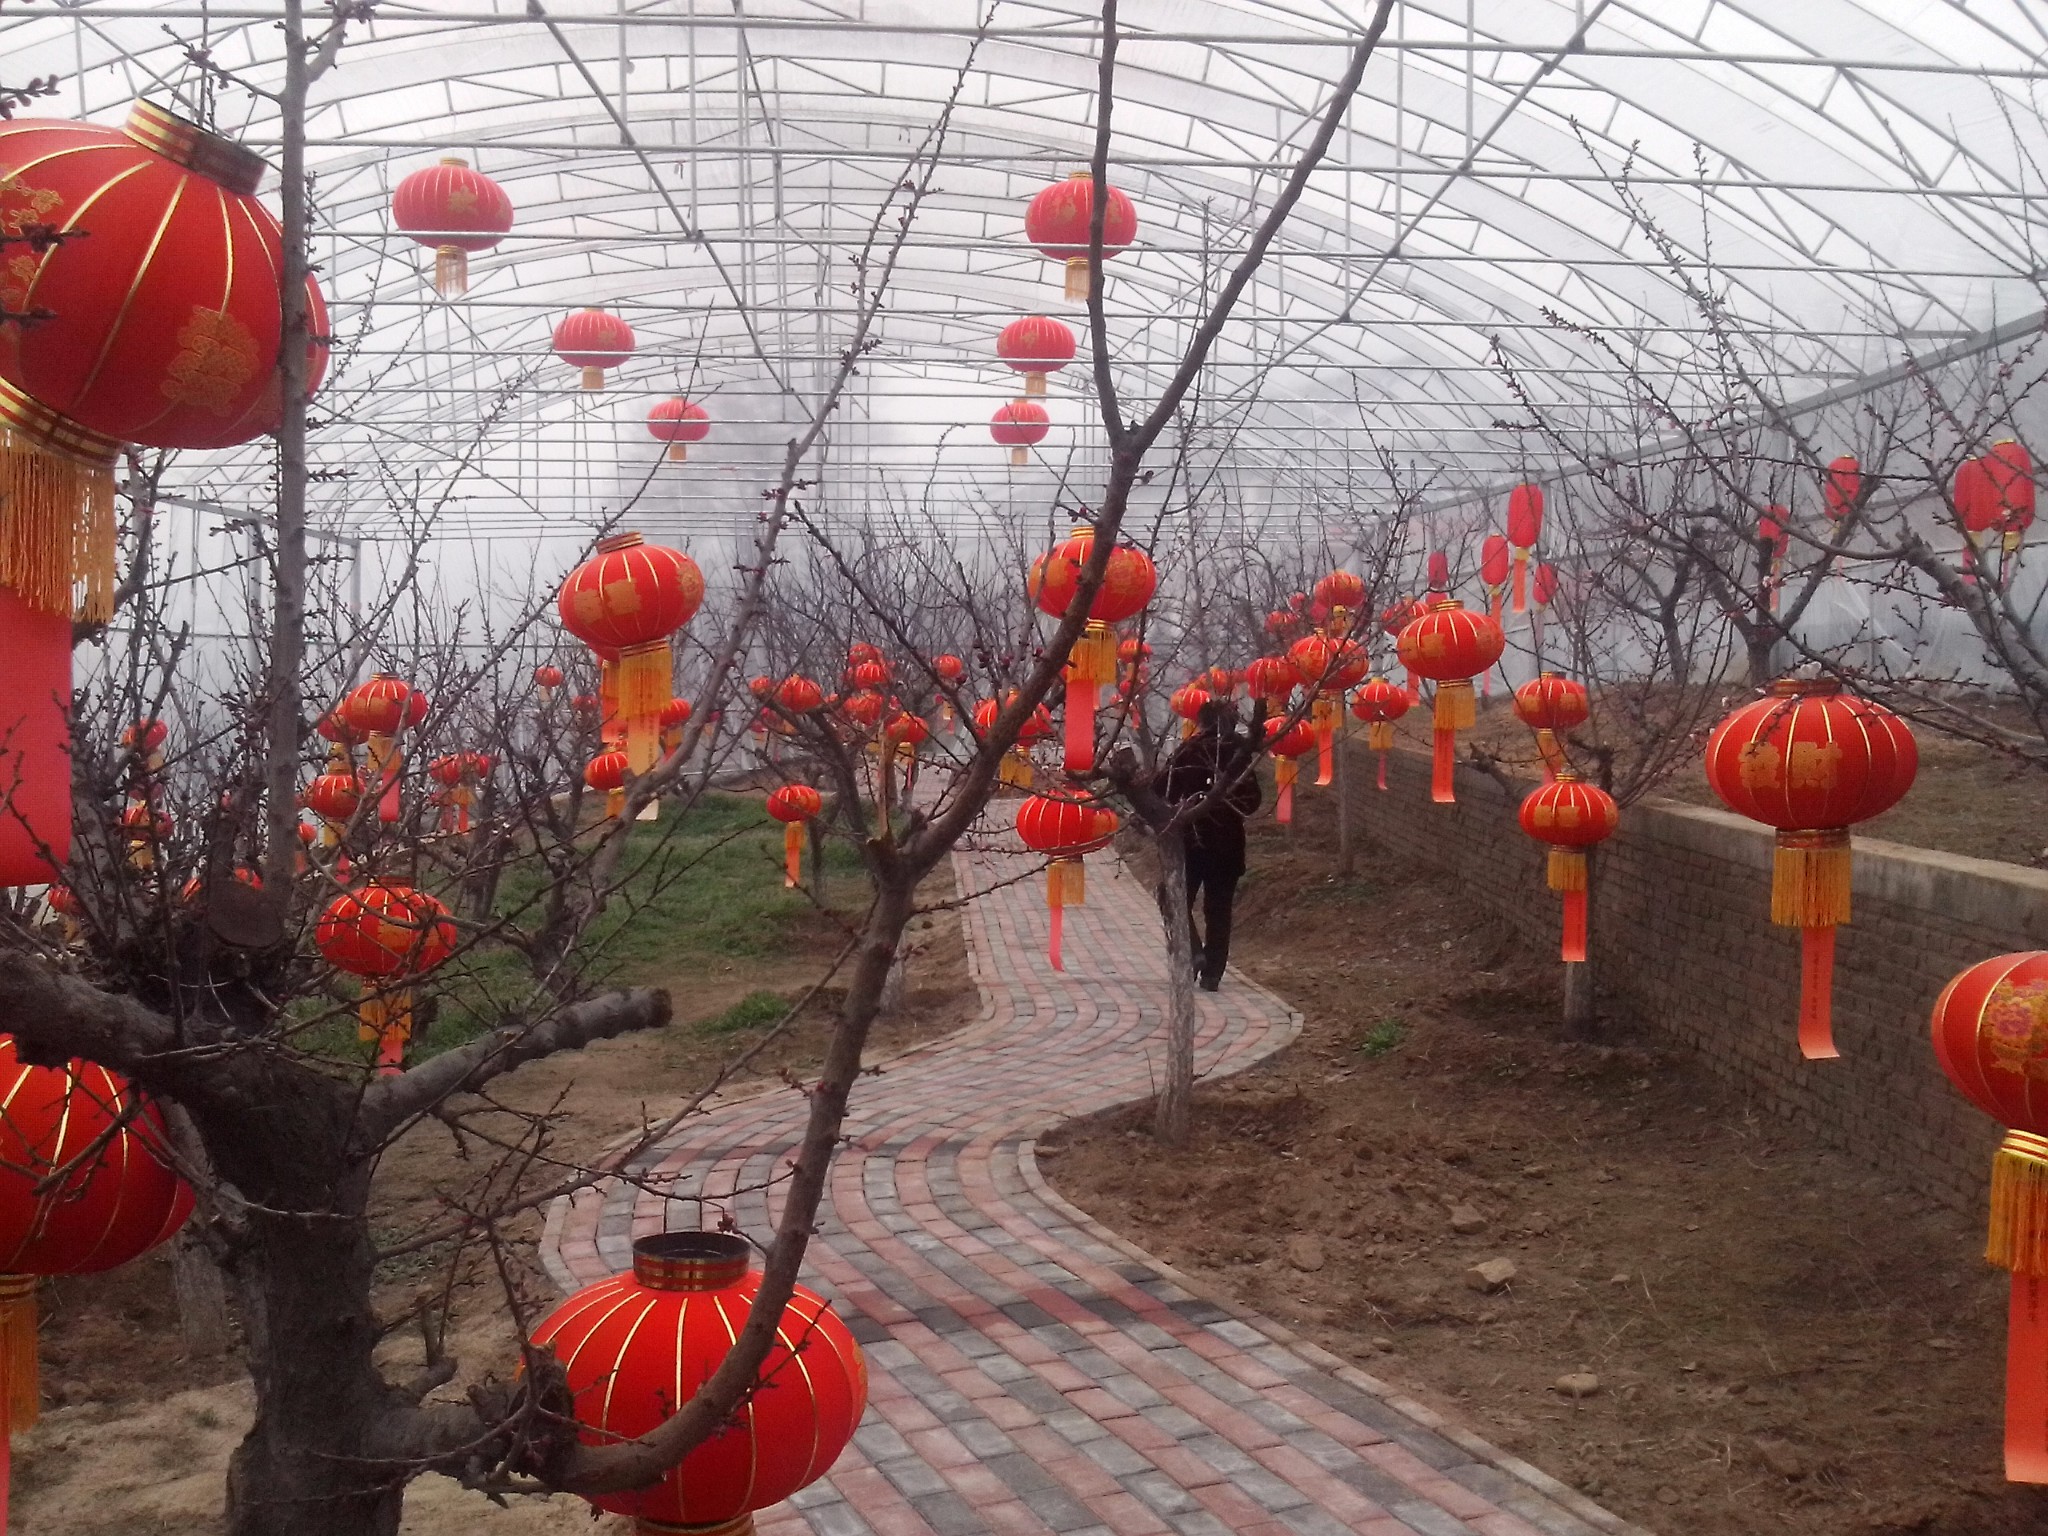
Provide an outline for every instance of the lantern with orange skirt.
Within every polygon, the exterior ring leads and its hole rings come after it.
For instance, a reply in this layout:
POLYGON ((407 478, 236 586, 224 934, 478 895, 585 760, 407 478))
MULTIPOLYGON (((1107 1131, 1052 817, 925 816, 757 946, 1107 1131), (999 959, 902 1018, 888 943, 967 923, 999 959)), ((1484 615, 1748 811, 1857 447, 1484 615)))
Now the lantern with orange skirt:
POLYGON ((686 698, 673 698, 663 707, 660 717, 660 742, 663 755, 670 755, 679 749, 682 743, 683 732, 693 714, 693 707, 686 698))
POLYGON ((989 429, 991 439, 995 444, 1009 449, 1009 462, 1014 468, 1028 465, 1030 448, 1043 441, 1049 433, 1050 417, 1045 408, 1034 400, 1018 399, 999 406, 990 418, 989 429))
MULTIPOLYGON (((1036 746, 1055 734, 1050 712, 1041 704, 1033 710, 1020 727, 1016 740, 1006 753, 998 768, 998 782, 1009 787, 1029 790, 1032 786, 1035 776, 1030 754, 1036 746)), ((977 738, 984 738, 993 727, 1000 711, 1016 698, 1016 691, 1012 690, 1002 704, 993 698, 976 704, 972 721, 977 738)))
POLYGON ((447 961, 458 943, 457 929, 446 907, 434 896, 397 882, 373 881, 339 896, 326 907, 315 928, 315 943, 332 965, 361 979, 366 984, 358 1009, 360 1038, 376 1044, 378 1075, 395 1075, 402 1070, 404 1053, 413 1029, 413 983, 447 961))
POLYGON ((1438 803, 1454 802, 1456 732, 1476 724, 1476 707, 1471 679, 1496 663, 1506 647, 1501 624, 1488 614, 1466 610, 1457 599, 1444 599, 1403 629, 1397 639, 1397 649, 1404 666, 1437 682, 1433 724, 1432 799, 1438 803))
POLYGON ((550 664, 544 664, 534 669, 533 678, 541 697, 543 707, 550 703, 555 692, 565 682, 565 675, 561 668, 550 664))
POLYGON ((379 821, 394 824, 401 815, 401 793, 404 753, 398 742, 400 732, 423 721, 427 697, 393 674, 379 672, 350 692, 341 703, 340 712, 350 729, 367 742, 363 780, 369 791, 378 797, 379 821))
POLYGON ((439 819, 439 830, 443 833, 467 833, 470 829, 470 812, 474 799, 474 782, 472 765, 467 760, 470 754, 456 753, 437 758, 428 766, 428 776, 441 787, 441 813, 439 819))
POLYGON ((2036 492, 2031 457, 2027 449, 2014 439, 1998 440, 1983 460, 1989 498, 1995 505, 2001 542, 2001 584, 2009 580, 2011 564, 2035 518, 2036 492))
POLYGON ((320 836, 321 846, 331 848, 340 843, 342 831, 356 814, 362 799, 362 784, 355 774, 331 769, 312 780, 302 797, 305 805, 320 818, 322 825, 320 836))
POLYGON ((552 348, 560 359, 579 371, 581 388, 593 391, 604 388, 606 370, 620 367, 632 357, 636 346, 636 338, 629 324, 618 316, 597 309, 583 309, 570 314, 557 324, 552 334, 552 348))
POLYGON ((1387 789, 1387 754, 1394 744, 1395 722, 1413 706, 1407 691, 1383 678, 1371 678, 1352 694, 1351 707, 1355 717, 1368 724, 1368 746, 1377 756, 1377 787, 1381 792, 1387 789))
POLYGON ((958 655, 943 653, 932 658, 931 667, 940 689, 941 732, 949 737, 955 734, 956 722, 955 695, 966 674, 966 665, 958 655))
POLYGON ((1212 696, 1203 688, 1195 684, 1189 684, 1177 690, 1170 696, 1169 705, 1172 712, 1182 720, 1182 738, 1186 739, 1194 734, 1202 708, 1211 702, 1212 696))
POLYGON ((1767 695, 1737 709, 1716 726, 1704 750, 1707 784, 1731 811, 1777 828, 1772 888, 1772 922, 1802 929, 1802 972, 1799 1035, 1801 1052, 1808 1060, 1835 1057, 1831 1023, 1831 986, 1836 927, 1849 921, 1851 884, 1850 826, 1884 812, 1908 792, 1917 771, 1917 746, 1906 722, 1878 704, 1843 693, 1833 680, 1780 679, 1767 695))
POLYGON ((1339 569, 1330 572, 1318 580, 1314 588, 1314 599, 1328 614, 1324 627, 1332 637, 1341 637, 1349 634, 1366 601, 1367 589, 1363 578, 1351 572, 1339 569))
POLYGON ((1049 961, 1054 971, 1062 970, 1063 909, 1085 903, 1085 854, 1106 846, 1120 823, 1115 813, 1084 798, 1078 792, 1062 790, 1027 797, 1018 807, 1016 821, 1018 832, 1027 847, 1048 859, 1049 961))
POLYGON ((1982 547, 1988 535, 2000 525, 2002 511, 1986 458, 1973 458, 1962 461, 1954 476, 1953 499, 1956 513, 1965 537, 1961 560, 1964 582, 1973 586, 1977 584, 1977 573, 1982 563, 1982 547))
POLYGON ((1342 722, 1344 693, 1366 677, 1371 665, 1364 647, 1353 640, 1310 634, 1292 645, 1287 656, 1299 679, 1312 692, 1311 721, 1317 743, 1318 765, 1316 784, 1321 787, 1332 783, 1337 730, 1342 722))
POLYGON ((514 206, 501 186, 459 157, 444 157, 438 164, 412 172, 395 189, 392 202, 393 223, 415 242, 435 250, 434 288, 443 299, 463 296, 468 290, 468 255, 494 249, 514 225, 514 206))
POLYGON ((678 463, 687 461, 689 444, 703 441, 708 435, 711 424, 709 413, 704 406, 679 396, 660 401, 649 410, 647 424, 650 437, 666 446, 666 460, 678 463))
POLYGON ((1527 572, 1533 551, 1541 536, 1545 506, 1544 494, 1540 486, 1526 482, 1513 487, 1508 498, 1506 536, 1512 550, 1512 589, 1511 612, 1523 615, 1527 610, 1527 572))
POLYGON ((638 532, 627 532, 601 539, 593 556, 570 572, 558 596, 558 613, 565 628, 592 647, 617 651, 618 714, 623 724, 625 750, 634 773, 646 772, 658 760, 661 712, 672 696, 673 656, 669 637, 690 620, 702 602, 705 584, 696 563, 678 549, 647 544, 638 532))
POLYGON ((1480 579, 1488 594, 1488 612, 1497 619, 1501 616, 1503 601, 1511 575, 1511 548, 1506 537, 1500 534, 1491 534, 1484 539, 1481 546, 1480 579))
POLYGON ((767 809, 772 818, 784 825, 785 888, 795 888, 801 884, 803 847, 808 823, 823 812, 823 798, 815 787, 793 782, 779 787, 768 795, 767 809))
POLYGON ((605 817, 615 820, 623 813, 625 798, 625 787, 632 774, 629 760, 624 752, 615 749, 598 753, 586 765, 583 776, 587 786, 606 795, 605 817))
POLYGON ((1005 326, 997 340, 997 355, 1014 370, 1025 376, 1025 397, 1041 397, 1047 394, 1048 375, 1062 369, 1075 358, 1076 334, 1066 323, 1048 316, 1034 315, 1020 318, 1005 326))
MULTIPOLYGON (((1064 297, 1070 301, 1083 302, 1088 298, 1090 282, 1090 242, 1095 188, 1090 171, 1079 171, 1035 194, 1025 213, 1026 238, 1047 258, 1065 264, 1064 297)), ((1103 222, 1101 254, 1104 259, 1114 258, 1128 248, 1136 236, 1137 220, 1133 201, 1119 189, 1109 188, 1103 222)))
POLYGON ((1563 895, 1562 960, 1568 963, 1583 963, 1587 956, 1588 861, 1585 849, 1608 838, 1618 826, 1619 808, 1611 795, 1564 767, 1550 781, 1531 792, 1522 803, 1518 817, 1525 833, 1549 845, 1547 886, 1563 895))
POLYGON ((1513 702, 1516 715, 1535 732, 1537 746, 1545 768, 1546 781, 1553 781, 1564 768, 1565 760, 1557 741, 1557 732, 1575 729, 1587 721, 1590 711, 1589 697, 1583 685, 1554 671, 1544 671, 1516 691, 1513 702))
MULTIPOLYGON (((1102 581, 1088 607, 1088 624, 1071 649, 1066 666, 1065 767, 1070 774, 1087 773, 1094 767, 1094 720, 1099 690, 1116 682, 1117 643, 1113 626, 1138 615, 1153 598, 1158 576, 1150 558, 1130 544, 1117 544, 1110 552, 1102 581)), ((1070 537, 1034 561, 1027 580, 1028 591, 1042 612, 1060 619, 1078 596, 1082 573, 1094 553, 1095 531, 1086 525, 1074 528, 1070 537)))
POLYGON ((1290 825, 1292 820, 1293 794, 1299 771, 1299 758, 1316 749, 1316 735, 1306 721, 1291 724, 1282 716, 1267 719, 1265 727, 1266 749, 1274 759, 1276 792, 1275 819, 1281 825, 1290 825))

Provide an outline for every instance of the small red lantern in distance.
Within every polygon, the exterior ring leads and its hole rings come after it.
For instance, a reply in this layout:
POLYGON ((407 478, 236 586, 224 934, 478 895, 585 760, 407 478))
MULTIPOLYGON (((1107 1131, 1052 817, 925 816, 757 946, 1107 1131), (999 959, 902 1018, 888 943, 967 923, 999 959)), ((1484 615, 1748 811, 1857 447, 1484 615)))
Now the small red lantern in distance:
POLYGON ((1518 817, 1525 833, 1550 845, 1547 867, 1547 887, 1563 894, 1563 924, 1561 958, 1568 963, 1583 962, 1587 956, 1587 905, 1588 869, 1585 849, 1609 837, 1618 826, 1619 808, 1609 793, 1580 779, 1569 769, 1560 769, 1553 780, 1531 792, 1522 803, 1518 817))
POLYGON ((1018 833, 1028 848, 1048 858, 1049 962, 1055 971, 1063 970, 1062 944, 1064 907, 1085 904, 1085 854, 1105 846, 1120 825, 1116 814, 1069 792, 1032 795, 1019 804, 1016 819, 1018 833))
POLYGON ((2004 1470, 2011 1482, 2048 1484, 2048 1100, 2041 1087, 2048 1079, 2048 952, 2007 953, 1978 963, 1951 979, 1932 1010, 1933 1048, 1939 1064, 1962 1093, 2008 1130, 1993 1157, 1988 1262, 2011 1273, 2004 1470))
POLYGON ((1377 754, 1377 788, 1384 792, 1387 788, 1387 755, 1394 743, 1395 722, 1410 709, 1411 701, 1407 691, 1382 678, 1373 678, 1364 683, 1352 696, 1351 705, 1354 716, 1369 725, 1368 747, 1377 754))
POLYGON ((1329 613, 1328 628, 1333 635, 1346 634, 1366 601, 1367 591, 1364 579, 1352 572, 1339 569, 1332 571, 1319 579, 1314 588, 1314 600, 1329 613))
POLYGON ((935 675, 941 683, 950 687, 958 685, 966 675, 966 667, 964 662, 959 656, 948 653, 943 653, 932 658, 932 668, 935 675))
POLYGON ((1254 659, 1244 670, 1244 682, 1249 693, 1255 698, 1265 700, 1270 710, 1284 710, 1301 677, 1291 660, 1283 656, 1264 656, 1254 659))
MULTIPOLYGON (((1066 668, 1065 767, 1070 774, 1084 774, 1094 767, 1094 717, 1099 689, 1116 682, 1116 638, 1112 626, 1141 613, 1156 592, 1157 572, 1150 558, 1134 546, 1119 543, 1111 550, 1102 582, 1088 608, 1088 624, 1070 652, 1066 668)), ((1092 527, 1080 526, 1067 539, 1033 562, 1026 587, 1041 611, 1062 618, 1078 595, 1083 570, 1093 556, 1095 533, 1092 527)))
POLYGON ((1017 319, 1003 328, 997 340, 997 355, 1011 368, 1025 376, 1025 395, 1030 398, 1047 394, 1048 374, 1065 368, 1076 356, 1075 332, 1064 322, 1048 316, 1035 315, 1017 319))
POLYGON ((1716 726, 1704 750, 1707 784, 1731 811, 1777 828, 1772 890, 1772 922, 1802 929, 1802 973, 1799 1036, 1802 1054, 1809 1059, 1836 1057, 1831 1028, 1831 984, 1836 927, 1849 921, 1851 882, 1850 826, 1892 808, 1910 788, 1917 770, 1917 746, 1905 721, 1876 703, 1843 693, 1836 682, 1783 679, 1769 694, 1737 709, 1716 726))
POLYGON ((688 456, 687 444, 703 441, 710 431, 710 418, 706 407, 676 396, 660 402, 650 409, 647 419, 649 434, 655 440, 667 445, 667 458, 673 462, 685 462, 688 456))
POLYGON ((553 692, 563 684, 565 676, 561 668, 551 665, 542 665, 534 668, 533 679, 542 694, 544 701, 552 697, 553 692))
POLYGON ((1042 442, 1049 433, 1050 418, 1044 407, 1029 399, 1019 399, 1000 406, 992 415, 989 427, 991 438, 996 444, 1010 449, 1010 464, 1021 467, 1028 463, 1030 447, 1042 442))
POLYGON ((1858 459, 1853 455, 1844 454, 1831 461, 1824 473, 1822 483, 1824 512, 1830 521, 1839 522, 1847 518, 1856 508, 1862 496, 1863 479, 1858 459))
POLYGON ((800 674, 791 674, 776 685, 774 696, 776 703, 784 710, 793 715, 808 714, 822 707, 824 702, 822 690, 816 682, 800 674))
POLYGON ((802 784, 789 784, 776 788, 767 798, 767 809, 771 817, 784 824, 785 888, 796 888, 801 882, 805 823, 821 814, 823 807, 822 795, 813 787, 802 784))
POLYGON ((552 337, 553 350, 566 363, 580 370, 582 389, 597 390, 604 388, 606 370, 622 366, 635 352, 636 340, 630 325, 619 317, 600 310, 586 309, 571 313, 556 325, 552 337))
POLYGON ((399 819, 404 756, 396 741, 397 734, 409 723, 414 692, 407 683, 394 675, 379 672, 349 692, 338 709, 349 729, 368 740, 364 781, 379 797, 379 821, 390 825, 399 819))
POLYGON ((1169 697, 1170 710, 1183 721, 1183 739, 1193 734, 1202 708, 1212 701, 1212 695, 1198 684, 1189 684, 1177 690, 1169 697))
POLYGON ((1317 786, 1328 786, 1333 780, 1335 735, 1341 721, 1343 696, 1348 689, 1363 680, 1371 667, 1365 647, 1347 638, 1311 634, 1295 642, 1289 649, 1288 660, 1313 696, 1311 719, 1318 749, 1317 786))
POLYGON ((564 627, 595 650, 617 650, 617 712, 625 727, 626 749, 634 773, 645 772, 657 760, 661 712, 672 696, 673 658, 669 636, 689 621, 702 602, 705 582, 697 566, 685 553, 666 546, 648 544, 638 532, 627 532, 601 539, 593 556, 569 573, 558 596, 557 610, 564 627))
POLYGON ((1540 540, 1544 515, 1544 495, 1541 487, 1532 483, 1524 483, 1512 488, 1508 499, 1506 536, 1512 549, 1512 613, 1521 614, 1527 611, 1526 573, 1533 548, 1540 540))
POLYGON ((1428 585, 1431 592, 1439 597, 1448 595, 1450 582, 1449 561, 1447 551, 1435 550, 1429 553, 1427 560, 1428 585))
MULTIPOLYGON (((1026 237, 1046 258, 1066 264, 1064 297, 1070 301, 1083 302, 1088 298, 1090 279, 1089 257, 1094 195, 1092 176, 1089 171, 1079 171, 1037 193, 1026 210, 1025 221, 1026 237)), ((1101 251, 1106 260, 1125 251, 1136 237, 1137 217, 1131 199, 1118 189, 1109 188, 1104 216, 1101 251)))
POLYGON ((1480 576, 1489 596, 1488 611, 1497 619, 1501 614, 1503 598, 1511 575, 1511 548, 1506 537, 1500 534, 1491 534, 1484 539, 1481 547, 1480 576))
POLYGON ((1534 607, 1540 612, 1551 604, 1557 595, 1560 584, 1560 574, 1554 565, 1545 563, 1537 565, 1532 582, 1532 595, 1534 607))
MULTIPOLYGON (((632 1270, 578 1290, 534 1329, 534 1344, 557 1355, 585 1444, 606 1445, 639 1438, 665 1421, 720 1367, 748 1318, 764 1277, 750 1268, 747 1241, 732 1234, 678 1231, 635 1240, 632 1270)), ((859 1346, 823 1297, 797 1284, 754 1388, 732 1419, 650 1487, 589 1496, 595 1508, 630 1517, 642 1533, 686 1531, 751 1536, 753 1512, 777 1504, 824 1475, 851 1438, 867 1401, 867 1371, 859 1346)))
POLYGON ((368 983, 358 1010, 360 1038, 377 1042, 379 1075, 395 1075, 400 1071, 413 1023, 411 983, 444 963, 457 947, 458 933, 448 909, 434 896, 396 882, 372 882, 331 901, 316 925, 315 942, 328 962, 368 983))
POLYGON ((404 178, 394 192, 392 207, 394 223, 416 243, 435 250, 435 288, 443 298, 463 295, 468 289, 468 253, 492 250, 512 227, 515 213, 509 197, 495 181, 473 168, 462 157, 445 157, 434 166, 422 168, 404 178))
POLYGON ((2000 532, 2004 560, 2009 562, 2018 550, 2035 517, 2036 493, 2031 456, 2026 448, 2016 440, 2007 439, 1997 442, 1983 460, 1985 478, 1996 513, 1996 526, 2000 532))
POLYGON ((1412 672, 1437 681, 1433 726, 1432 799, 1441 804, 1455 801, 1454 783, 1456 732, 1476 724, 1476 706, 1471 679, 1496 664, 1505 648, 1505 638, 1499 621, 1487 614, 1467 610, 1456 599, 1445 599, 1403 628, 1396 640, 1399 658, 1412 672))
POLYGON ((1298 758, 1316 749, 1316 735, 1307 722, 1296 722, 1290 726, 1284 718, 1270 718, 1265 724, 1267 750, 1275 758, 1276 820, 1281 825, 1291 825, 1294 787, 1298 777, 1298 758))
POLYGON ((1554 780, 1564 765, 1564 758, 1555 738, 1557 732, 1575 729, 1586 722, 1590 713, 1589 697, 1583 685, 1554 671, 1544 671, 1516 691, 1513 703, 1516 715, 1535 732, 1538 749, 1544 763, 1547 780, 1554 780))

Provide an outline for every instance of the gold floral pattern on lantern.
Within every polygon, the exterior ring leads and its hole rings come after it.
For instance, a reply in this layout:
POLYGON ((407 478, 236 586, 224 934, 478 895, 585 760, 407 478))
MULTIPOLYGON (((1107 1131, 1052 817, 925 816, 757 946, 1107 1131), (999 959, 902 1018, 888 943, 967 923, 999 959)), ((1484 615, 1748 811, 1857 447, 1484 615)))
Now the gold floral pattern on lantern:
POLYGON ((2003 1071, 2048 1081, 2048 980, 2031 981, 2019 986, 2008 980, 2000 982, 1988 996, 1982 1017, 1983 1036, 1990 1056, 1989 1065, 2003 1071))
POLYGON ((178 350, 170 362, 160 388, 164 397, 175 403, 196 406, 223 418, 232 412, 243 389, 260 365, 256 340, 240 320, 225 311, 195 307, 178 334, 178 350))

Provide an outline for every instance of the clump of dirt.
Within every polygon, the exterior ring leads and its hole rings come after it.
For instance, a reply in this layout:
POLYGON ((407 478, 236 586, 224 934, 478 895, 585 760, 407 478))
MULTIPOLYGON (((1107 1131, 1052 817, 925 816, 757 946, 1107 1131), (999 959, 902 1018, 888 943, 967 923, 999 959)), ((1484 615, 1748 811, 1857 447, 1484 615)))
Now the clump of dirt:
POLYGON ((2011 1536, 2048 1529, 2048 1494, 2004 1484, 2001 1471, 2005 1278, 1983 1265, 1981 1218, 1927 1205, 1874 1172, 1751 1113, 1696 1063, 1620 1018, 1603 1018, 1597 1043, 1564 1039, 1557 1023, 1560 968, 1458 900, 1457 891, 1366 847, 1351 878, 1334 876, 1329 798, 1301 796, 1291 838, 1263 820, 1256 829, 1233 959, 1305 1014, 1302 1039, 1264 1066, 1199 1089, 1190 1146, 1132 1159, 1128 1136, 1150 1125, 1142 1107, 1071 1126, 1040 1143, 1048 1174, 1066 1196, 1177 1266, 1304 1333, 1644 1525, 1680 1536, 1750 1536, 1767 1529, 1821 1536, 2011 1536))

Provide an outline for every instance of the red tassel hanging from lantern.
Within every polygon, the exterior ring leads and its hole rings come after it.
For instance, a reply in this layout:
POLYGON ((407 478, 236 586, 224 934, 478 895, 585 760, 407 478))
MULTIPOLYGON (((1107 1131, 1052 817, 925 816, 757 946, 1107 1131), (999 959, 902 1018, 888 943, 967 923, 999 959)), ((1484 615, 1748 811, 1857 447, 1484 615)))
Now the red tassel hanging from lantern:
POLYGON ((1406 667, 1437 682, 1434 712, 1432 799, 1441 804, 1455 801, 1454 783, 1456 732, 1476 724, 1476 707, 1471 679, 1497 662, 1506 647, 1500 623, 1487 614, 1468 611, 1456 599, 1445 599, 1403 628, 1397 638, 1397 653, 1406 667))
POLYGON ((1032 795, 1018 805, 1016 828, 1027 847, 1048 858, 1049 962, 1054 971, 1063 970, 1063 909, 1085 903, 1085 854, 1107 845, 1120 823, 1115 814, 1084 799, 1077 791, 1032 795))
MULTIPOLYGON (((1089 606, 1087 627, 1070 652, 1066 670, 1065 767, 1068 774, 1088 774, 1094 767, 1094 716, 1100 689, 1116 682, 1117 642, 1112 626, 1138 615, 1153 598, 1158 576, 1150 558, 1130 545, 1117 545, 1111 552, 1102 583, 1089 606)), ((1026 587, 1042 613, 1062 618, 1077 596, 1082 571, 1093 553, 1094 529, 1084 526, 1075 528, 1069 538, 1033 562, 1026 587)))
POLYGON ((1529 793, 1520 807, 1519 820, 1525 832, 1550 846, 1546 884, 1563 895, 1563 930, 1561 957, 1567 963, 1583 962, 1587 955, 1588 866, 1585 849, 1609 837, 1618 826, 1618 805, 1604 790, 1581 780, 1568 769, 1560 769, 1554 780, 1529 793))

